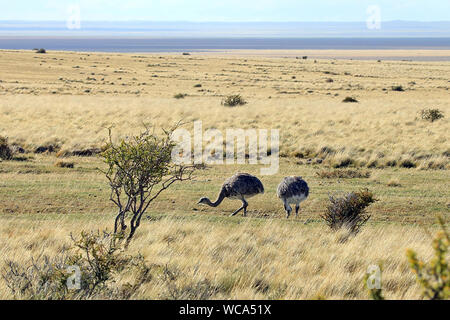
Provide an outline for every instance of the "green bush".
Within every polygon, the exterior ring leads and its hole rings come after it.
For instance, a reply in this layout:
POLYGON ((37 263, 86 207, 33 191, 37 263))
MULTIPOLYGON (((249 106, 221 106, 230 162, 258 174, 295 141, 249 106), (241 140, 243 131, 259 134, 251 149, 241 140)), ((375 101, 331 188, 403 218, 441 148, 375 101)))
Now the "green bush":
POLYGON ((352 97, 347 97, 341 102, 348 103, 358 103, 358 100, 352 97))
POLYGON ((59 160, 57 161, 56 161, 54 165, 57 167, 64 168, 74 168, 75 164, 76 163, 72 162, 59 160))
POLYGON ((186 97, 187 96, 188 96, 187 94, 179 93, 177 94, 175 94, 174 97, 176 99, 182 99, 186 97))
POLYGON ((0 159, 7 160, 11 160, 13 155, 13 153, 8 143, 8 139, 5 137, 0 136, 0 159))
POLYGON ((371 171, 363 171, 348 169, 347 170, 343 169, 339 169, 335 170, 324 170, 317 172, 316 173, 317 176, 321 178, 331 179, 332 178, 369 178, 371 173, 369 172, 371 171))
POLYGON ((358 192, 352 192, 340 197, 329 196, 330 203, 327 207, 326 212, 320 216, 333 231, 338 230, 344 227, 348 229, 351 234, 357 234, 362 226, 368 221, 370 217, 365 210, 369 205, 378 200, 374 197, 373 193, 368 190, 363 190, 358 192))
POLYGON ((247 103, 242 96, 238 94, 239 95, 231 95, 226 97, 222 102, 223 105, 227 106, 232 107, 240 105, 243 105, 247 103))
POLYGON ((107 170, 103 172, 108 180, 111 190, 110 199, 116 206, 118 210, 114 226, 114 233, 124 234, 127 227, 125 220, 130 217, 130 226, 127 238, 127 245, 140 225, 141 219, 151 203, 164 191, 168 189, 174 182, 189 180, 196 166, 177 164, 172 163, 172 151, 176 145, 171 138, 172 134, 178 125, 168 130, 163 130, 163 135, 159 136, 150 132, 149 127, 139 135, 122 140, 117 144, 112 142, 111 130, 109 130, 109 143, 105 146, 101 156, 107 166, 107 170))
POLYGON ((444 115, 442 111, 438 109, 423 109, 422 111, 421 109, 420 115, 422 119, 428 121, 433 122, 442 118, 444 118, 444 115))
POLYGON ((392 90, 395 91, 401 92, 405 91, 403 87, 400 85, 396 85, 398 86, 392 86, 392 90))

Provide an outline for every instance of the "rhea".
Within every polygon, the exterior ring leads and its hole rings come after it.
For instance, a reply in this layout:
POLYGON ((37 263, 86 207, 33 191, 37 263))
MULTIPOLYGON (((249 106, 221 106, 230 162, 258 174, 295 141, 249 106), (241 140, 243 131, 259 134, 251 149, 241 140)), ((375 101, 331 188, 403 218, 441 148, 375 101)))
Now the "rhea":
POLYGON ((258 194, 264 194, 264 188, 262 182, 256 177, 247 173, 237 173, 231 177, 226 180, 223 184, 216 201, 212 202, 208 197, 204 197, 199 200, 198 204, 204 204, 208 205, 212 207, 217 207, 225 198, 232 199, 237 199, 242 201, 242 206, 237 210, 230 215, 233 216, 243 210, 243 215, 246 216, 248 204, 247 199, 252 197, 258 194))
POLYGON ((283 179, 278 186, 277 191, 277 195, 283 202, 285 210, 287 214, 288 219, 292 211, 291 204, 295 204, 296 217, 298 216, 298 212, 300 208, 300 203, 308 197, 309 193, 309 188, 306 182, 301 177, 297 176, 290 176, 283 179))

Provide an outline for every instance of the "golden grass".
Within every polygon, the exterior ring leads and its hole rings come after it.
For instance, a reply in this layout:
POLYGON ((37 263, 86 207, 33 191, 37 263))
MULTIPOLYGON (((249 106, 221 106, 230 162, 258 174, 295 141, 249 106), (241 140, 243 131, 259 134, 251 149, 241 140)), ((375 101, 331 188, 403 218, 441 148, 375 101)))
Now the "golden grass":
MULTIPOLYGON (((193 120, 203 120, 203 129, 250 128, 280 129, 282 159, 279 173, 262 178, 267 194, 250 199, 249 218, 226 218, 236 208, 237 202, 225 201, 219 208, 199 207, 194 204, 201 196, 215 197, 224 179, 237 171, 259 174, 259 166, 215 166, 199 173, 195 181, 176 185, 154 203, 130 247, 131 254, 141 252, 149 263, 163 264, 180 272, 173 284, 176 288, 196 293, 196 285, 205 280, 224 289, 209 298, 270 299, 309 299, 321 295, 331 299, 367 299, 362 280, 369 265, 383 263, 383 293, 387 299, 415 299, 420 297, 420 291, 407 264, 405 250, 410 247, 427 260, 431 255, 431 239, 420 225, 431 226, 437 213, 449 221, 449 170, 430 170, 449 168, 448 134, 450 127, 449 62, 391 62, 332 60, 332 52, 320 52, 327 60, 295 59, 296 51, 286 54, 271 52, 259 57, 245 52, 245 57, 215 53, 183 55, 150 55, 55 52, 43 54, 21 51, 0 51, 0 134, 31 151, 40 146, 57 145, 62 149, 59 155, 70 155, 70 151, 102 146, 107 136, 106 127, 114 124, 114 134, 123 136, 140 130, 143 121, 158 127, 170 125, 182 119, 190 130, 193 120), (381 200, 368 209, 372 217, 360 234, 344 243, 339 242, 343 234, 329 232, 318 217, 325 207, 328 194, 354 191, 368 187, 381 200), (304 176, 311 188, 310 198, 303 203, 299 219, 284 220, 283 206, 274 194, 281 177, 293 174, 304 176), (354 178, 337 175, 324 180, 316 173, 348 163, 367 167, 371 177, 354 178), (439 108, 447 117, 432 123, 419 119, 419 111, 426 108, 439 108), (248 103, 244 106, 229 109, 221 105, 223 97, 239 93, 248 103), (346 96, 356 97, 359 103, 341 103, 346 96), (407 91, 394 93, 390 88, 399 84, 407 91), (413 163, 419 170, 399 168, 413 163), (173 98, 176 93, 188 94, 182 99, 173 98)), ((4 239, 0 248, 1 264, 7 258, 22 263, 41 253, 56 254, 69 244, 69 232, 111 228, 114 209, 108 201, 108 185, 96 168, 103 166, 97 158, 71 157, 66 160, 75 164, 73 169, 57 167, 55 155, 37 155, 28 156, 28 161, 4 161, 0 163, 0 238, 4 239)), ((167 281, 157 275, 133 298, 170 298, 167 281)), ((12 297, 0 280, 0 299, 12 297)), ((415 52, 418 56, 431 53, 415 52)))
MULTIPOLYGON (((384 225, 366 227, 360 234, 344 243, 339 242, 340 234, 332 233, 323 225, 304 225, 296 221, 245 219, 239 217, 216 222, 197 216, 178 216, 145 222, 130 247, 128 254, 142 253, 149 264, 166 266, 179 274, 169 285, 183 292, 206 280, 214 286, 223 288, 209 299, 311 299, 318 295, 331 299, 364 299, 368 298, 363 279, 368 267, 373 264, 383 266, 382 280, 383 292, 387 299, 420 299, 420 291, 413 274, 409 269, 405 253, 406 248, 413 248, 420 256, 428 260, 431 256, 431 239, 423 229, 416 227, 384 225)), ((7 218, 0 226, 0 233, 6 241, 0 250, 0 256, 24 264, 33 256, 44 254, 54 255, 70 244, 69 232, 76 234, 83 230, 96 230, 111 227, 112 216, 101 219, 97 218, 80 220, 61 216, 50 224, 40 219, 7 218)), ((160 274, 147 284, 132 298, 161 299, 174 298, 168 290, 169 283, 160 274)), ((12 298, 2 283, 0 283, 0 298, 12 298)), ((195 291, 188 297, 195 298, 195 291)))
POLYGON ((115 134, 125 135, 136 131, 144 121, 158 127, 171 125, 181 119, 188 123, 189 130, 193 120, 203 120, 203 130, 210 128, 280 128, 281 155, 326 159, 325 163, 336 167, 349 158, 354 165, 371 167, 400 166, 407 160, 422 169, 449 169, 449 152, 448 141, 450 106, 449 84, 450 62, 390 62, 334 60, 299 60, 291 58, 233 57, 162 55, 59 53, 36 54, 20 51, 0 51, 3 95, 0 104, 0 135, 8 136, 11 143, 19 143, 32 149, 45 144, 58 144, 65 150, 76 150, 100 146, 106 139, 105 127, 115 124, 115 134), (447 117, 432 123, 420 120, 419 113, 424 107, 441 109, 447 117), (223 96, 239 93, 249 103, 244 106, 230 109, 221 106, 223 96), (341 103, 345 96, 354 96, 360 103, 341 103), (401 84, 406 92, 393 92, 391 87, 401 84), (173 98, 179 91, 189 95, 183 99, 173 98), (325 81, 331 77, 334 81, 330 83, 325 81), (202 88, 193 87, 200 83, 202 88))

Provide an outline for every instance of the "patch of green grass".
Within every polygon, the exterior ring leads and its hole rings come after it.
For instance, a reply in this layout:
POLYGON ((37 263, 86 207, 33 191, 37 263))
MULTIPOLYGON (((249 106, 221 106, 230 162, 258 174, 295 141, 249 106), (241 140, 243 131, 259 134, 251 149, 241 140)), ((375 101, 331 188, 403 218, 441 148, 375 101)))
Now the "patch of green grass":
MULTIPOLYGON (((260 176, 259 171, 260 166, 239 165, 213 166, 207 170, 199 170, 194 181, 175 185, 153 203, 148 212, 149 217, 168 215, 195 217, 206 217, 214 221, 247 221, 240 216, 228 219, 228 215, 240 206, 240 201, 225 199, 217 209, 196 204, 203 195, 214 199, 220 190, 223 180, 237 172, 247 172, 257 175, 265 186, 265 194, 254 197, 249 200, 248 212, 250 218, 273 219, 284 219, 283 204, 276 196, 276 187, 283 177, 296 173, 302 175, 309 185, 311 190, 310 196, 302 205, 298 219, 303 222, 307 220, 316 221, 325 208, 329 194, 342 193, 369 188, 380 200, 368 209, 372 216, 371 222, 397 222, 426 223, 434 221, 433 215, 437 212, 449 216, 446 199, 450 198, 448 183, 450 176, 449 171, 430 171, 396 168, 372 169, 371 179, 351 178, 340 180, 320 178, 316 173, 324 168, 320 165, 300 166, 282 158, 279 173, 272 176, 260 176), (403 183, 401 188, 393 188, 386 185, 393 176, 403 183)), ((109 190, 106 179, 97 168, 102 168, 102 162, 97 157, 77 158, 77 166, 73 169, 55 167, 54 162, 58 159, 51 155, 38 155, 35 160, 27 162, 3 161, 0 173, 0 215, 9 214, 22 214, 31 215, 42 214, 102 216, 115 213, 115 208, 109 200, 109 190)))

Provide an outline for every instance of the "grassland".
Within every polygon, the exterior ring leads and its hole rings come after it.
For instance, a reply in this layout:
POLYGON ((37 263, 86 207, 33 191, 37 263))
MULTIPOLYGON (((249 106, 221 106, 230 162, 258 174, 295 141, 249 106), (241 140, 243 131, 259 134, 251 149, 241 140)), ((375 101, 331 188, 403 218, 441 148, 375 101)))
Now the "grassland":
MULTIPOLYGON (((214 166, 197 172, 194 181, 177 184, 154 203, 129 250, 133 253, 141 252, 149 263, 170 266, 180 274, 171 284, 157 275, 132 298, 173 298, 167 288, 175 286, 185 299, 203 297, 198 285, 206 279, 211 286, 218 288, 209 298, 305 299, 321 295, 331 299, 363 299, 367 297, 362 280, 369 264, 383 264, 383 291, 388 299, 415 299, 420 297, 420 291, 407 265, 405 248, 414 248, 425 260, 431 257, 431 239, 437 214, 450 222, 449 153, 448 134, 450 62, 437 62, 321 60, 270 57, 202 55, 154 55, 63 53, 38 54, 22 51, 0 51, 0 134, 25 150, 21 160, 0 161, 0 264, 7 258, 22 263, 42 253, 55 254, 70 243, 69 233, 112 227, 114 208, 108 200, 108 185, 99 170, 103 165, 97 157, 73 157, 71 153, 101 146, 108 135, 104 128, 113 124, 116 135, 135 133, 144 121, 156 126, 166 126, 182 119, 188 123, 201 119, 205 128, 280 128, 282 157, 279 173, 261 178, 267 193, 250 200, 249 217, 227 217, 240 203, 227 200, 218 208, 196 206, 196 201, 202 196, 215 197, 224 179, 239 170, 259 175, 259 167, 252 165, 214 166), (372 217, 360 234, 344 243, 324 225, 318 215, 324 211, 329 193, 341 193, 368 187, 380 199, 368 209, 372 217), (309 199, 303 203, 300 216, 286 221, 281 203, 276 197, 275 188, 283 176, 302 175, 312 189, 309 199), (358 178, 342 178, 316 174, 325 171, 333 172, 345 158, 351 159, 349 168, 368 174, 358 178), (445 118, 432 123, 419 119, 419 111, 425 108, 439 108, 446 114, 445 118), (228 109, 219 103, 227 94, 240 94, 249 102, 244 106, 228 109), (38 147, 51 145, 59 152, 34 153, 38 147), (54 165, 61 159, 75 163, 74 168, 62 168, 54 165), (356 97, 359 103, 341 103, 346 96, 356 97), (417 168, 403 168, 401 163, 410 160, 417 168), (402 85, 405 92, 392 91, 395 85, 402 85), (182 99, 173 98, 177 93, 188 94, 182 99)), ((13 298, 4 283, 0 281, 0 298, 13 298)))

